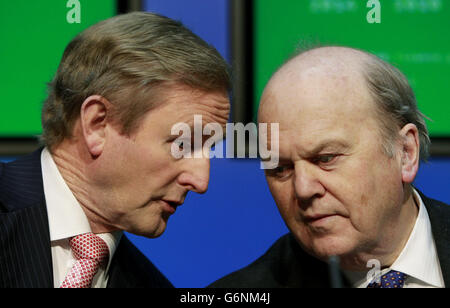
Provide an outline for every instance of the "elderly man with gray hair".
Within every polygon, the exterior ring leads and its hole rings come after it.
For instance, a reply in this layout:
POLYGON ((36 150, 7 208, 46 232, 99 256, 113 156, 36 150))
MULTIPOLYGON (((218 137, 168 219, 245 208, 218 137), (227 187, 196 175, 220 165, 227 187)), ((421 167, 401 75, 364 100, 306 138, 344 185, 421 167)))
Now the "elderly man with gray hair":
POLYGON ((350 287, 389 288, 416 287, 450 287, 450 206, 427 197, 412 186, 419 167, 419 159, 426 160, 430 142, 423 116, 418 109, 414 94, 406 78, 398 69, 369 53, 351 48, 330 46, 310 49, 293 57, 276 72, 267 85, 262 96, 258 118, 259 122, 279 123, 279 165, 265 171, 268 186, 290 233, 282 237, 260 258, 245 268, 229 275, 214 283, 211 287, 330 287, 327 263, 332 256, 339 258, 343 284, 350 287))

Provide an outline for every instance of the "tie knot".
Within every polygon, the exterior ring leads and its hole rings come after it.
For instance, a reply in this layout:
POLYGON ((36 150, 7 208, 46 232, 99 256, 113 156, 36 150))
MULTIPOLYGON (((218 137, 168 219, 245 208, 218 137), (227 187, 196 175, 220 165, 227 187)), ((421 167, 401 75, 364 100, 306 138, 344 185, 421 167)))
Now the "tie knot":
POLYGON ((103 239, 96 235, 92 233, 86 233, 74 237, 70 240, 70 244, 74 257, 78 260, 82 259, 93 260, 101 264, 106 261, 109 255, 109 250, 107 245, 103 239))
POLYGON ((376 281, 372 282, 368 285, 368 288, 403 288, 404 283, 407 276, 407 275, 401 272, 393 270, 392 270, 387 273, 379 277, 376 281))

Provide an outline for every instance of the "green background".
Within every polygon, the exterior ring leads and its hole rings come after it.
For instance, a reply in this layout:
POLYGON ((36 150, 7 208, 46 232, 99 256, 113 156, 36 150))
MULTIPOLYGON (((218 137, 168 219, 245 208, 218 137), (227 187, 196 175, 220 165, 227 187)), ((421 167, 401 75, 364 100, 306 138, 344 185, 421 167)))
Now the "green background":
POLYGON ((80 0, 81 8, 81 24, 68 24, 66 16, 71 9, 66 7, 67 0, 42 0, 38 1, 20 0, 0 1, 0 87, 1 91, 0 120, 0 137, 18 137, 41 134, 40 114, 42 103, 46 98, 47 88, 46 84, 53 78, 65 47, 75 35, 96 22, 110 17, 116 14, 116 0, 80 0))
POLYGON ((359 48, 376 54, 396 66, 406 74, 415 92, 420 110, 433 121, 426 121, 432 137, 450 136, 450 1, 444 0, 381 0, 381 24, 368 24, 366 17, 371 8, 366 8, 367 0, 255 0, 255 57, 254 70, 255 82, 254 105, 255 117, 261 94, 265 85, 274 71, 299 47, 306 43, 336 44, 359 48))

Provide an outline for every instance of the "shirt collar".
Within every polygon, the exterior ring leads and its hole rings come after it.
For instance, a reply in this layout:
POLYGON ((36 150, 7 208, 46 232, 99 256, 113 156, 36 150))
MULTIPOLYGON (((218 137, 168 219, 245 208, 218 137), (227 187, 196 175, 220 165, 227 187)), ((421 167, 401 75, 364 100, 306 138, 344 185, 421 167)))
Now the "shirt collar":
MULTIPOLYGON (((52 242, 73 237, 85 233, 92 232, 89 222, 84 212, 79 203, 67 185, 59 171, 48 149, 44 148, 41 155, 42 172, 43 178, 44 191, 46 202, 49 223, 50 239, 52 242)), ((109 261, 111 261, 122 234, 122 230, 117 232, 97 234, 105 241, 109 249, 109 261)))
POLYGON ((443 287, 442 282, 442 277, 439 260, 437 254, 435 243, 432 234, 431 225, 427 211, 422 199, 416 190, 414 190, 414 197, 419 207, 419 211, 417 219, 408 241, 401 253, 394 263, 392 264, 391 269, 402 272, 435 287, 443 287))
POLYGON ((103 239, 106 243, 108 247, 109 251, 109 261, 106 268, 106 272, 108 272, 113 256, 116 250, 120 240, 123 233, 122 231, 116 231, 111 233, 107 233, 95 234, 98 236, 103 239))
MULTIPOLYGON (((390 268, 384 269, 378 274, 381 275, 391 270, 403 272, 409 276, 419 280, 426 284, 436 287, 444 287, 439 261, 433 236, 432 235, 430 220, 424 203, 417 191, 413 189, 413 196, 419 208, 419 212, 415 224, 408 240, 405 246, 398 257, 390 268)), ((353 286, 360 287, 364 287, 368 285, 367 276, 367 272, 358 272, 344 271, 345 276, 349 279, 353 286)))

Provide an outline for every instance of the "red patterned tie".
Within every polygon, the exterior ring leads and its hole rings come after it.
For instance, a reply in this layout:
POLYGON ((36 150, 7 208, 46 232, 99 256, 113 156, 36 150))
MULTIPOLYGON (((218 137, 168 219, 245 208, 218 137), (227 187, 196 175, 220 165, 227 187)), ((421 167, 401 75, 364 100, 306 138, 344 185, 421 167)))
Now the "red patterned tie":
POLYGON ((70 241, 72 252, 77 261, 67 275, 60 288, 90 288, 93 279, 100 266, 106 262, 107 262, 109 253, 108 247, 104 241, 99 237, 92 233, 85 233, 72 238, 70 241))

